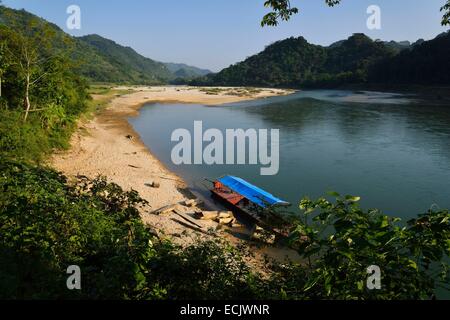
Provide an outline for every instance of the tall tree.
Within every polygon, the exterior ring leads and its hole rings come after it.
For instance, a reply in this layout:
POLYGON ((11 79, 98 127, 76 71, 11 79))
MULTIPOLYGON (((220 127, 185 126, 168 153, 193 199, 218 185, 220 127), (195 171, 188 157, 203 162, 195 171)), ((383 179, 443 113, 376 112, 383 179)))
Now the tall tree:
MULTIPOLYGON (((267 0, 264 4, 265 7, 271 8, 272 11, 264 16, 261 23, 262 26, 277 26, 280 20, 285 21, 289 20, 291 16, 297 14, 299 11, 299 9, 291 6, 291 0, 267 0)), ((441 22, 443 26, 450 25, 450 0, 448 0, 440 9, 443 14, 442 22, 441 22)), ((332 7, 339 4, 342 0, 325 0, 325 2, 328 6, 332 7)))
MULTIPOLYGON (((0 44, 0 100, 2 96, 2 83, 3 75, 8 67, 9 65, 7 57, 6 47, 7 43, 2 39, 0 38, 1 39, 0 44)), ((2 0, 0 0, 0 6, 2 6, 2 0)))
POLYGON ((0 99, 2 96, 2 80, 4 72, 5 72, 8 67, 8 62, 6 56, 6 44, 3 40, 1 43, 0 41, 0 99))
POLYGON ((62 51, 52 45, 56 33, 46 24, 36 18, 24 21, 13 15, 7 17, 9 20, 9 27, 1 26, 0 33, 5 42, 3 47, 6 56, 14 57, 11 65, 15 70, 18 78, 23 84, 23 97, 24 121, 27 121, 30 112, 35 111, 32 104, 31 93, 34 88, 45 81, 55 70, 54 65, 59 61, 62 51), (26 24, 25 28, 22 23, 26 24))

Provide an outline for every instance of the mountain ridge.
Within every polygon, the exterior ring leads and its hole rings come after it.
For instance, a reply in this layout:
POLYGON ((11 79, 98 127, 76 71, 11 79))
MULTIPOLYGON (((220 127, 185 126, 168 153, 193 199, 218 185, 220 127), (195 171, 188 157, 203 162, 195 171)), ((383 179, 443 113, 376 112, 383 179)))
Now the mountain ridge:
POLYGON ((269 45, 262 51, 226 68, 219 72, 195 79, 188 84, 197 85, 222 86, 260 86, 283 87, 336 87, 349 84, 428 84, 433 85, 450 84, 450 80, 446 70, 450 70, 450 58, 450 32, 445 32, 428 41, 420 39, 413 43, 374 40, 362 33, 356 33, 345 40, 338 41, 328 46, 315 45, 310 43, 303 37, 292 37, 277 41, 269 45))
POLYGON ((166 64, 141 55, 132 48, 120 44, 97 34, 91 34, 79 37, 71 36, 55 24, 46 20, 23 9, 17 10, 0 5, 0 24, 9 27, 13 26, 20 29, 18 31, 31 34, 39 30, 30 31, 25 28, 30 21, 36 21, 39 28, 48 27, 56 36, 53 44, 55 48, 60 49, 66 53, 70 52, 73 59, 76 71, 92 82, 102 82, 136 84, 164 84, 178 78, 188 79, 206 74, 204 69, 181 64, 173 73, 166 64))
POLYGON ((313 86, 333 87, 340 84, 367 83, 393 83, 420 84, 424 83, 437 84, 450 84, 446 72, 450 67, 446 57, 450 56, 450 31, 444 32, 427 41, 420 39, 413 43, 406 41, 389 41, 373 40, 364 34, 356 33, 345 40, 338 41, 328 46, 317 45, 310 43, 303 37, 292 37, 269 44, 264 50, 240 62, 235 63, 217 73, 181 63, 160 62, 141 55, 132 48, 121 45, 114 41, 95 34, 78 37, 70 36, 55 24, 24 10, 16 10, 0 5, 0 21, 2 25, 18 27, 20 32, 31 34, 38 31, 36 27, 26 30, 27 23, 35 19, 41 24, 50 28, 56 35, 53 45, 55 49, 71 53, 75 70, 90 81, 127 84, 145 84, 149 85, 170 83, 175 84, 253 86, 286 87, 313 86))
POLYGON ((206 76, 208 74, 213 73, 211 70, 207 69, 200 68, 190 65, 183 63, 163 62, 169 70, 171 72, 177 77, 186 78, 202 76, 206 76))

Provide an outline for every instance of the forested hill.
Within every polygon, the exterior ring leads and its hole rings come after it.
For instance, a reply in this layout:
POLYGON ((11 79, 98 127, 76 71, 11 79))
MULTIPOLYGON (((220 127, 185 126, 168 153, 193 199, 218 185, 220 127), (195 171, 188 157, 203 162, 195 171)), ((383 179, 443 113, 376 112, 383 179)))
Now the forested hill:
POLYGON ((130 47, 125 47, 118 44, 111 40, 102 37, 98 35, 88 35, 75 40, 87 45, 89 49, 89 54, 99 58, 107 63, 108 67, 100 66, 95 63, 90 62, 85 53, 81 52, 75 52, 76 56, 84 61, 82 69, 82 73, 89 78, 97 81, 114 82, 149 83, 165 82, 173 77, 170 71, 164 64, 142 56, 130 47))
POLYGON ((438 35, 435 39, 428 41, 422 41, 413 45, 410 49, 401 51, 399 54, 390 59, 383 60, 378 64, 373 67, 370 74, 372 82, 400 84, 409 83, 424 85, 450 85, 450 31, 438 35))
POLYGON ((206 78, 207 82, 210 80, 212 84, 217 85, 269 86, 294 86, 299 83, 315 74, 320 73, 326 60, 326 50, 322 47, 309 44, 302 36, 298 38, 291 38, 281 41, 276 42, 268 47, 262 52, 249 58, 242 62, 232 66, 206 78))
POLYGON ((177 78, 193 78, 206 75, 211 73, 213 72, 207 69, 203 69, 181 63, 165 63, 166 66, 173 75, 177 78))
MULTIPOLYGON (((84 66, 82 70, 83 74, 89 78, 97 81, 114 82, 118 82, 125 81, 133 83, 144 83, 161 82, 165 83, 177 79, 190 79, 211 73, 211 71, 180 63, 162 63, 145 57, 139 54, 132 48, 122 46, 113 41, 95 34, 82 37, 76 39, 93 49, 97 55, 109 63, 114 69, 101 67, 94 63, 90 63, 88 59, 84 59, 84 66)), ((86 54, 82 54, 81 56, 82 60, 86 54)))
POLYGON ((319 87, 331 87, 349 84, 380 83, 397 84, 450 84, 448 73, 449 67, 450 33, 445 33, 430 41, 419 41, 411 45, 404 43, 374 41, 363 34, 355 34, 345 40, 337 42, 328 47, 320 46, 308 43, 303 37, 291 38, 271 44, 262 52, 217 73, 196 79, 192 84, 213 85, 232 85, 286 87, 312 86, 319 87))
POLYGON ((77 73, 94 82, 126 83, 133 84, 157 84, 166 83, 177 78, 190 78, 206 74, 193 67, 180 65, 172 71, 172 67, 145 57, 139 54, 130 47, 125 47, 113 41, 97 35, 90 35, 82 37, 73 37, 67 34, 57 26, 24 10, 15 10, 0 5, 0 26, 7 27, 13 30, 30 34, 42 32, 44 29, 51 32, 52 43, 51 45, 55 52, 70 55, 74 63, 77 73), (34 23, 35 27, 30 27, 30 23, 34 23))

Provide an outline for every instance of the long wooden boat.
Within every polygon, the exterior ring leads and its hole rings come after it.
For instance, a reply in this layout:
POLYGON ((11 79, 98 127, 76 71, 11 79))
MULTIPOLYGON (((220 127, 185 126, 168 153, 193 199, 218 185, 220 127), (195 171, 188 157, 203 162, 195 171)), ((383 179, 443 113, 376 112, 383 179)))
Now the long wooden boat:
POLYGON ((288 202, 282 200, 276 197, 264 190, 240 178, 232 176, 224 176, 214 181, 211 191, 212 195, 231 210, 249 218, 262 228, 267 229, 283 236, 288 236, 288 231, 277 228, 270 222, 278 219, 281 224, 283 222, 281 217, 273 214, 272 208, 291 206, 288 202))

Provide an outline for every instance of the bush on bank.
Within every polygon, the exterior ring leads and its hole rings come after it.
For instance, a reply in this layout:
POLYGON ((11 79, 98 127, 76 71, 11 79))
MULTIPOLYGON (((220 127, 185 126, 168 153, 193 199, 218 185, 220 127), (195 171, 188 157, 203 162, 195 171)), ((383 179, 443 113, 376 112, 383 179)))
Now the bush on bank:
POLYGON ((107 183, 104 177, 92 180, 83 177, 71 183, 62 175, 48 168, 2 159, 0 169, 0 298, 7 299, 325 299, 430 299, 441 284, 434 273, 439 272, 448 286, 448 277, 444 258, 449 252, 449 211, 435 212, 431 211, 409 222, 406 227, 395 226, 395 220, 372 211, 364 212, 356 205, 355 198, 340 199, 334 204, 322 198, 315 202, 305 199, 300 206, 308 216, 318 211, 313 224, 298 221, 289 241, 305 260, 302 264, 267 262, 268 274, 262 275, 248 266, 241 250, 219 241, 199 242, 184 249, 156 236, 154 232, 143 224, 139 214, 139 207, 147 205, 135 191, 124 192, 118 185, 107 183), (70 264, 80 266, 82 273, 82 290, 69 291, 66 286, 67 268, 70 264), (371 265, 379 265, 382 271, 382 290, 368 290, 366 286, 367 268, 371 265), (333 233, 327 233, 326 228, 333 228, 333 233), (442 270, 436 267, 442 262, 442 270))

